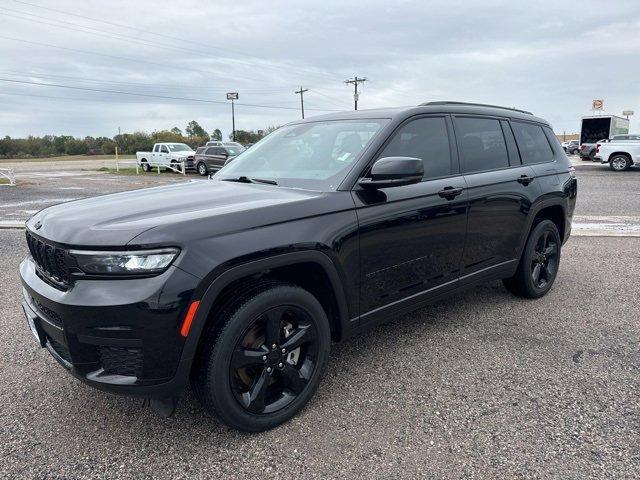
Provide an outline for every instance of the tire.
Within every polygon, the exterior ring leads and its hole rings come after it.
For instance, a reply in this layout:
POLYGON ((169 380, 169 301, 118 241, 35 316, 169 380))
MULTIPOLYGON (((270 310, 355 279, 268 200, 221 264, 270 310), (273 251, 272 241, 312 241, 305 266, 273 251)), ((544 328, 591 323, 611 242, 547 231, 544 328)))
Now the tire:
POLYGON ((145 159, 141 160, 142 168, 142 170, 145 172, 149 172, 151 169, 150 165, 148 163, 145 159))
POLYGON ((202 176, 206 176, 208 174, 208 170, 206 164, 203 162, 199 162, 196 167, 198 174, 202 176))
POLYGON ((178 166, 178 162, 174 160, 173 159, 170 163, 170 167, 168 170, 173 173, 179 173, 177 172, 178 166))
POLYGON ((543 220, 533 226, 529 235, 516 272, 514 276, 503 280, 504 287, 515 295, 526 298, 539 298, 547 294, 553 285, 559 269, 562 243, 557 227, 551 220, 543 220))
POLYGON ((330 329, 326 313, 316 298, 309 292, 295 285, 277 282, 260 282, 248 288, 225 307, 218 318, 221 326, 209 330, 205 335, 202 349, 198 355, 192 377, 193 391, 205 410, 232 428, 248 432, 256 432, 271 429, 289 420, 303 408, 314 394, 326 367, 330 348, 330 329))
POLYGON ((610 158, 609 163, 610 169, 617 172, 626 171, 631 167, 632 163, 631 159, 627 155, 617 154, 610 158))

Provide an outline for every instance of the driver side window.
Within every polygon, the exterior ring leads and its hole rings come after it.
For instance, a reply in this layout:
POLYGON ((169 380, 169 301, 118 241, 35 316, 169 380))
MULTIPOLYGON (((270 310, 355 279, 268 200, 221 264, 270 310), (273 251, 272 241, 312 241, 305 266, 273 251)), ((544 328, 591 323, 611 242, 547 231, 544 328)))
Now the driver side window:
POLYGON ((161 153, 169 153, 168 149, 165 145, 161 146, 161 153))
POLYGON ((398 156, 418 158, 422 160, 424 168, 424 181, 452 174, 450 148, 446 124, 444 117, 424 117, 409 122, 396 131, 390 142, 385 146, 379 158, 398 156))

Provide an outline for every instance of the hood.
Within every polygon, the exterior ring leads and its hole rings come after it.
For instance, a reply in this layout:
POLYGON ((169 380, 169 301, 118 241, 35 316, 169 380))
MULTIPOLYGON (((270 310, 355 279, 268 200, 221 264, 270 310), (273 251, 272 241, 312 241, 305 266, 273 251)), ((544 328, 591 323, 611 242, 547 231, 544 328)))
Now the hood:
POLYGON ((27 223, 27 227, 38 235, 57 243, 78 246, 124 246, 145 231, 157 228, 163 241, 175 240, 176 245, 187 240, 187 232, 200 232, 204 236, 211 236, 239 229, 247 229, 309 215, 317 215, 327 209, 327 203, 319 199, 330 194, 267 185, 214 181, 197 181, 100 196, 61 204, 47 208, 33 216, 27 223))

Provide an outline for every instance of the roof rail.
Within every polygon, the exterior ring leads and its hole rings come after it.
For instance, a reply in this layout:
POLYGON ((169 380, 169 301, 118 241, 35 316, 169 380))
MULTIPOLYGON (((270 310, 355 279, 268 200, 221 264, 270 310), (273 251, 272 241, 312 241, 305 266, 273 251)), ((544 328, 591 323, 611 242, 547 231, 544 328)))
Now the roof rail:
POLYGON ((522 110, 514 108, 494 105, 486 104, 475 103, 452 101, 434 101, 422 103, 418 106, 425 106, 448 105, 473 106, 493 108, 508 110, 530 115, 533 115, 532 112, 522 110))

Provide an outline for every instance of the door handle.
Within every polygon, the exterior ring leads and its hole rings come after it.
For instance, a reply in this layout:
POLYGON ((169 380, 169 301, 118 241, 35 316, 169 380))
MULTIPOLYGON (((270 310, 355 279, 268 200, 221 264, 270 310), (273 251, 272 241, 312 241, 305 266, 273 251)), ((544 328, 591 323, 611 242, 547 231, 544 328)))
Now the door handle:
POLYGON ((534 180, 534 177, 531 177, 527 175, 521 175, 517 180, 518 182, 525 186, 526 186, 534 180))
POLYGON ((452 186, 448 186, 438 192, 439 196, 448 200, 452 200, 457 196, 461 194, 463 190, 463 188, 457 187, 459 188, 450 187, 452 186))

